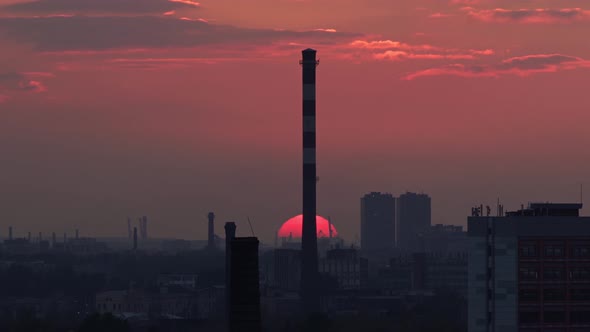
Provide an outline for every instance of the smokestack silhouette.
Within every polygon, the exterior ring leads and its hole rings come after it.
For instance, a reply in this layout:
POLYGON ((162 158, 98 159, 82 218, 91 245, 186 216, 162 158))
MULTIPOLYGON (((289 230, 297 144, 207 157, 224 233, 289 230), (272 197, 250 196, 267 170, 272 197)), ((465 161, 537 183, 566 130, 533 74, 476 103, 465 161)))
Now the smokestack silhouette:
POLYGON ((13 240, 13 230, 12 226, 9 226, 9 230, 8 228, 9 234, 9 240, 13 240))
POLYGON ((224 225, 225 231, 225 273, 226 311, 228 321, 229 323, 230 303, 230 298, 231 292, 230 288, 231 266, 231 241, 235 238, 236 230, 236 226, 235 222, 226 222, 225 227, 224 225))
POLYGON ((137 227, 134 227, 133 232, 133 249, 134 251, 137 250, 138 245, 137 232, 137 227))
POLYGON ((52 248, 54 248, 56 244, 56 234, 54 231, 52 234, 52 248))
POLYGON ((147 217, 145 216, 142 217, 143 223, 143 232, 142 237, 143 239, 147 239, 148 237, 148 229, 147 224, 148 226, 147 217))
POLYGON ((302 67, 303 123, 303 212, 302 239, 302 254, 301 287, 304 310, 309 313, 319 311, 318 284, 318 261, 316 217, 316 184, 317 180, 316 169, 316 68, 319 63, 316 59, 316 50, 308 49, 302 51, 302 59, 300 63, 302 67))
POLYGON ((77 228, 75 231, 75 238, 78 239, 79 239, 79 231, 77 228))
POLYGON ((208 248, 210 249, 214 249, 215 247, 215 239, 214 226, 214 222, 215 216, 213 212, 209 212, 208 215, 208 248))

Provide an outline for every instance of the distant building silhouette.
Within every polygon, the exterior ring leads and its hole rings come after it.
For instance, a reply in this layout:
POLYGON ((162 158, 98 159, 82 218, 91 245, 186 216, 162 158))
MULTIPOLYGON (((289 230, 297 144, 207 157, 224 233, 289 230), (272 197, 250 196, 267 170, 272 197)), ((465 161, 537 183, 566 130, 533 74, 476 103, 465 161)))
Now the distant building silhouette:
POLYGON ((215 236, 214 225, 215 215, 213 212, 209 212, 207 216, 208 220, 208 245, 207 245, 209 249, 214 249, 216 245, 215 244, 215 236))
POLYGON ((419 239, 422 234, 429 231, 431 224, 431 198, 425 194, 419 194, 408 192, 399 196, 397 200, 396 209, 397 239, 396 243, 398 248, 409 251, 423 251, 419 239))
POLYGON ((225 289, 226 299, 225 304, 227 315, 226 315, 229 321, 230 304, 231 281, 231 242, 235 237, 236 231, 236 227, 235 222, 226 222, 224 227, 225 231, 225 289))
POLYGON ((483 216, 478 212, 472 212, 473 216, 468 218, 468 234, 470 241, 468 275, 469 287, 468 300, 469 304, 468 321, 468 332, 507 331, 590 331, 590 217, 579 217, 579 211, 583 204, 561 204, 539 203, 502 216, 483 216))
POLYGON ((395 247, 395 198, 390 194, 375 192, 364 195, 361 199, 361 250, 367 254, 375 253, 379 251, 386 251, 395 247))
POLYGON ((272 282, 273 286, 279 289, 287 291, 297 291, 300 289, 301 273, 301 250, 282 248, 274 250, 273 255, 273 269, 272 282))
POLYGON ((235 224, 231 223, 226 223, 226 236, 229 246, 226 254, 229 258, 229 266, 225 268, 229 269, 229 281, 227 289, 229 295, 227 304, 229 317, 228 321, 229 325, 229 332, 240 332, 244 331, 255 332, 261 332, 261 314, 259 280, 259 259, 258 252, 259 242, 257 238, 253 237, 235 237, 235 224))
POLYGON ((320 259, 320 273, 327 275, 337 282, 337 288, 340 290, 359 290, 367 287, 369 271, 368 268, 368 260, 365 258, 361 258, 357 249, 351 248, 336 248, 328 251, 327 250, 326 257, 320 259))

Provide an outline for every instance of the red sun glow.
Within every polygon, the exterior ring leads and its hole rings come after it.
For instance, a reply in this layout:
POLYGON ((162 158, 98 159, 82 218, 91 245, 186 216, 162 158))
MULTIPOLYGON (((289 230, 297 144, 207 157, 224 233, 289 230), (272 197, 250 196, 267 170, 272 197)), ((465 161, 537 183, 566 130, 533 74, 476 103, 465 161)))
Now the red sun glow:
MULTIPOLYGON (((285 238, 291 237, 296 238, 301 238, 302 230, 303 215, 300 214, 286 221, 280 228, 278 232, 278 237, 285 238)), ((316 217, 316 221, 317 237, 329 237, 330 222, 326 219, 318 215, 316 217)), ((332 231, 332 237, 337 237, 338 233, 336 229, 332 223, 331 227, 332 231)))

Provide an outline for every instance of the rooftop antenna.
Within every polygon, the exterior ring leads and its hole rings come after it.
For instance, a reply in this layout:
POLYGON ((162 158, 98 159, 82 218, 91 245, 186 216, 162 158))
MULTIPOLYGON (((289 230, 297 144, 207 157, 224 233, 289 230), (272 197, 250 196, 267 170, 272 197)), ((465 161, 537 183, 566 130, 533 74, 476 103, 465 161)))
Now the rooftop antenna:
POLYGON ((247 220, 249 224, 250 230, 251 228, 252 236, 255 237, 255 234, 253 229, 252 224, 249 217, 247 217, 247 220))

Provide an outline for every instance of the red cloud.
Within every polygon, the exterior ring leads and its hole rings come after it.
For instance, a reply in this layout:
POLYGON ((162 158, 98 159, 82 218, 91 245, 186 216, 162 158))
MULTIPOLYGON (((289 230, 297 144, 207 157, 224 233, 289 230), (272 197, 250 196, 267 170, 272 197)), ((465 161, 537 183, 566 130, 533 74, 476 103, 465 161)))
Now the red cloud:
POLYGON ((466 7, 461 9, 469 14, 471 17, 484 22, 506 22, 529 23, 551 23, 566 22, 590 19, 590 10, 586 10, 578 8, 552 9, 518 9, 514 10, 497 8, 497 9, 478 10, 470 7, 466 7))
POLYGON ((194 1, 186 0, 167 0, 170 2, 176 3, 180 3, 186 5, 195 7, 199 7, 200 5, 200 3, 194 1))
POLYGON ((590 68, 590 61, 577 57, 558 54, 538 54, 511 58, 507 59, 496 65, 473 65, 469 66, 461 64, 454 64, 442 67, 429 69, 413 73, 402 78, 406 80, 411 80, 422 77, 433 76, 455 76, 472 78, 473 77, 492 77, 497 78, 506 75, 528 76, 532 74, 556 72, 562 70, 570 70, 582 68, 590 68))
POLYGON ((349 44, 350 48, 365 51, 369 54, 372 59, 381 60, 389 60, 398 61, 411 59, 424 60, 439 60, 443 59, 460 60, 470 60, 474 59, 478 56, 493 55, 494 51, 489 49, 485 50, 471 50, 449 49, 434 46, 425 44, 413 45, 396 41, 388 40, 367 41, 363 40, 356 40, 349 44))

